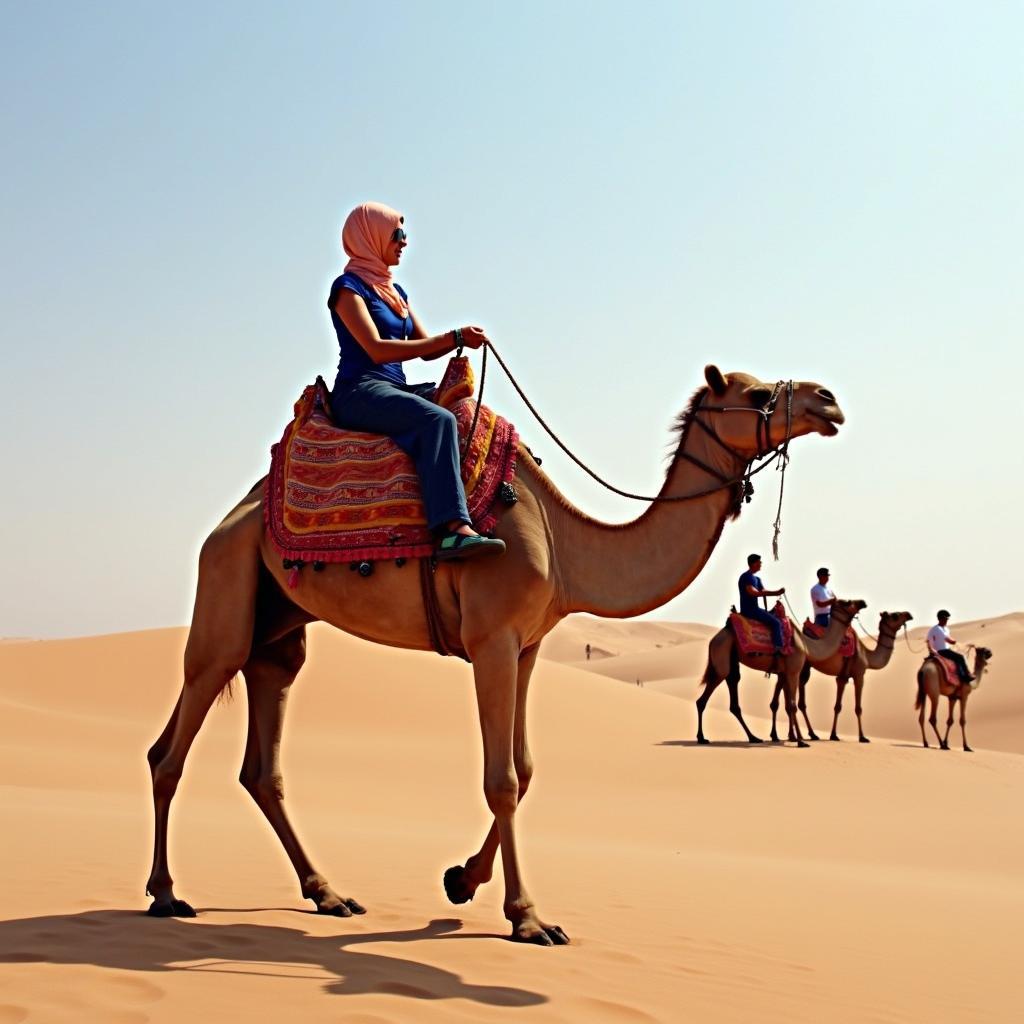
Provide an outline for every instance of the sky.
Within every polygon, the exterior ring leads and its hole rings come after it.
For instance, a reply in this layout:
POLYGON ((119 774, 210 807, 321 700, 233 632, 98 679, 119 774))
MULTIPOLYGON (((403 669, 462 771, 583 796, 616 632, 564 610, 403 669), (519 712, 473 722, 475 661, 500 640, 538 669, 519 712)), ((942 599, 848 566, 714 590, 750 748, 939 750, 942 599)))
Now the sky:
MULTIPOLYGON (((765 585, 787 587, 801 613, 817 566, 829 565, 837 593, 869 601, 868 624, 881 609, 909 609, 926 624, 940 605, 963 621, 1022 609, 1019 533, 1024 250, 1024 7, 1015 3, 858 2, 488 3, 15 3, 3 0, 0 46, 0 318, 2 446, 0 636, 73 636, 188 623, 201 541, 261 474, 304 386, 320 374, 332 380, 338 354, 325 303, 328 284, 343 268, 339 226, 356 203, 378 199, 403 211, 411 240, 398 278, 429 331, 481 323, 544 416, 581 457, 621 488, 650 494, 662 483, 670 424, 711 363, 764 377, 816 380, 836 393, 849 421, 838 437, 795 441, 786 485, 780 562, 765 561, 765 585)), ((770 552, 778 479, 769 472, 740 520, 729 526, 701 577, 655 616, 716 623, 729 610, 748 551, 770 552)), ((642 510, 600 489, 554 449, 506 382, 489 371, 487 402, 512 419, 568 498, 599 519, 627 521, 642 510)), ((410 380, 435 380, 439 364, 411 364, 410 380)))

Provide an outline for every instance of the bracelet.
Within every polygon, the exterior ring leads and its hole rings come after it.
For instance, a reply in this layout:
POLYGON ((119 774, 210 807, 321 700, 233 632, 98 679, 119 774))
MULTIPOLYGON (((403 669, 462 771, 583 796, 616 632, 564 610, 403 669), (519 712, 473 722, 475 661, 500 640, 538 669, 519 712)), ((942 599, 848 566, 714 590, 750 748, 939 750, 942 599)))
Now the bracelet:
POLYGON ((460 354, 462 349, 464 346, 463 335, 461 327, 454 328, 454 342, 460 354))

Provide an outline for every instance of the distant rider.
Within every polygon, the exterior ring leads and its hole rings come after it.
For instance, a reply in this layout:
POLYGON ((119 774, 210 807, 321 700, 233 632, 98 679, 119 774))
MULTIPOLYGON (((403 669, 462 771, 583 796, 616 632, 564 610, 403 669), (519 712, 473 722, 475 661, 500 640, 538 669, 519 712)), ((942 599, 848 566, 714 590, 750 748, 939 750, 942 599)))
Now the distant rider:
POLYGON ((828 568, 822 567, 817 570, 817 583, 812 587, 810 592, 815 625, 826 628, 830 625, 832 608, 836 601, 835 595, 829 586, 830 572, 828 568))
POLYGON ((776 653, 782 653, 783 645, 783 631, 781 619, 759 606, 759 599, 774 596, 779 596, 785 593, 785 588, 774 590, 765 589, 758 575, 762 565, 762 560, 760 554, 750 554, 747 559, 748 570, 740 576, 738 583, 740 595, 740 613, 745 617, 762 623, 770 629, 776 653))
POLYGON ((963 655, 951 649, 950 645, 954 645, 958 642, 952 637, 947 627, 950 616, 949 610, 942 609, 937 614, 937 624, 930 629, 927 635, 927 645, 930 652, 954 663, 961 681, 966 684, 973 681, 974 677, 970 672, 965 659, 963 655))

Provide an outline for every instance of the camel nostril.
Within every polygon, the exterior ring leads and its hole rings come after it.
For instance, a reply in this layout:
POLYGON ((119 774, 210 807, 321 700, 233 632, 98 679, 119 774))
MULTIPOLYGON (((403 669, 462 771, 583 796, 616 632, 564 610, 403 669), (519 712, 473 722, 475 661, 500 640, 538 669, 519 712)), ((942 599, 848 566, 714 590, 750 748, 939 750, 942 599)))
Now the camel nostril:
POLYGON ((836 398, 832 392, 824 388, 819 388, 816 392, 817 395, 827 401, 836 402, 836 398))

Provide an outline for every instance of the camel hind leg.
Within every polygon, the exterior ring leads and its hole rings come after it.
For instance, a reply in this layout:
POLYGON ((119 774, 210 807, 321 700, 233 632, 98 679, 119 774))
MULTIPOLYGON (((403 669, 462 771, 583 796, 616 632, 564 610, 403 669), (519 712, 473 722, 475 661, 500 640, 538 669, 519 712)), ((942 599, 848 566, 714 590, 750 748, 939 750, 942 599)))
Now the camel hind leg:
POLYGON ((797 706, 799 711, 802 715, 808 731, 808 739, 816 742, 819 738, 813 729, 808 717, 806 699, 806 685, 810 678, 811 672, 811 667, 806 662, 804 667, 800 673, 798 683, 798 702, 797 706))
POLYGON ((836 683, 836 699, 834 707, 834 718, 830 736, 830 740, 838 742, 839 738, 837 730, 839 717, 842 709, 842 704, 844 692, 847 682, 847 678, 838 677, 836 683))
POLYGON ((738 720, 744 729, 750 742, 761 742, 758 738, 752 735, 743 720, 738 701, 738 685, 740 677, 738 653, 730 637, 722 633, 713 637, 709 647, 708 661, 702 679, 703 690, 696 701, 698 720, 697 743, 702 744, 709 744, 703 732, 703 713, 713 693, 724 680, 728 681, 730 697, 730 710, 738 720))
POLYGON ((204 543, 199 560, 199 580, 192 623, 184 657, 184 685, 166 727, 147 754, 152 780, 155 825, 153 863, 145 891, 154 898, 148 912, 153 916, 195 916, 191 905, 175 898, 167 851, 169 812, 189 750, 217 695, 226 687, 247 661, 252 643, 258 576, 258 547, 241 531, 230 527, 230 518, 204 543))
POLYGON ((339 897, 321 874, 314 870, 285 812, 283 782, 279 755, 284 715, 290 688, 305 659, 305 627, 301 626, 291 632, 255 649, 243 669, 248 697, 248 733, 244 758, 239 780, 268 820, 282 844, 297 874, 303 896, 313 901, 319 913, 345 917, 366 912, 355 900, 339 897))

